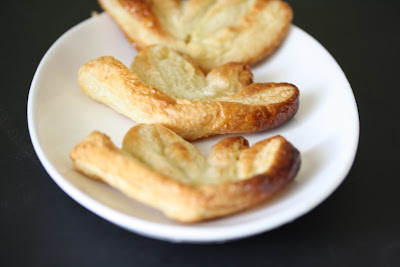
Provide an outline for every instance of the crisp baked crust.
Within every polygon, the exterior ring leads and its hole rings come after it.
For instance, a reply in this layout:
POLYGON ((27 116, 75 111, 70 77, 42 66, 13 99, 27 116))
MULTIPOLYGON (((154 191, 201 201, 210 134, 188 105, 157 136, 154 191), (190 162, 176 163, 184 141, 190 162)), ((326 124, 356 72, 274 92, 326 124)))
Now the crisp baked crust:
POLYGON ((227 62, 240 62, 248 64, 256 63, 276 50, 286 35, 293 16, 292 8, 285 2, 278 0, 223 0, 219 1, 209 0, 190 0, 183 3, 178 0, 99 0, 101 7, 114 19, 125 34, 129 41, 139 49, 149 45, 162 44, 190 55, 203 70, 208 71, 227 62))
POLYGON ((107 135, 95 131, 87 137, 73 149, 70 155, 76 169, 89 177, 101 180, 124 193, 128 196, 162 211, 168 217, 183 222, 194 222, 206 220, 234 213, 254 206, 264 202, 276 193, 280 191, 294 179, 300 167, 300 152, 281 136, 276 136, 259 142, 249 147, 247 140, 242 137, 227 137, 214 146, 208 158, 203 157, 195 147, 167 128, 157 124, 140 124, 130 129, 124 138, 122 149, 117 148, 107 135))
POLYGON ((92 98, 111 107, 121 113, 139 123, 160 123, 176 132, 185 139, 192 140, 217 134, 232 133, 250 133, 266 130, 279 126, 295 115, 299 107, 299 91, 294 85, 286 83, 252 83, 252 75, 248 66, 240 63, 228 63, 211 71, 206 75, 186 56, 180 54, 164 46, 152 46, 141 50, 132 64, 133 71, 129 69, 119 61, 111 57, 102 57, 88 62, 81 67, 78 79, 81 89, 92 98))

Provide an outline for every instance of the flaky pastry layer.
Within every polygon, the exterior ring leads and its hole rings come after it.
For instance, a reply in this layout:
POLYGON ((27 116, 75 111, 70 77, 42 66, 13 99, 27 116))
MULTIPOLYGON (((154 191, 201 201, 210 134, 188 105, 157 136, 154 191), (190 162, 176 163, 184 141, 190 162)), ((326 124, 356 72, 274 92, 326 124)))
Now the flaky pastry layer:
POLYGON ((140 124, 130 129, 123 140, 122 149, 117 148, 112 142, 108 136, 97 131, 92 133, 73 149, 70 155, 76 169, 89 177, 103 181, 132 198, 160 210, 168 217, 183 222, 196 222, 219 217, 237 212, 254 206, 264 202, 287 186, 295 177, 300 167, 300 152, 282 136, 275 136, 259 142, 250 147, 246 139, 242 137, 227 137, 214 146, 210 155, 206 158, 191 144, 166 127, 156 124, 140 124))
POLYGON ((190 55, 204 71, 208 71, 216 67, 229 62, 239 62, 250 64, 257 62, 274 52, 287 34, 293 15, 291 7, 285 2, 278 0, 190 0, 186 1, 170 0, 99 0, 101 7, 115 20, 130 42, 140 49, 148 45, 163 44, 190 55))
POLYGON ((185 139, 192 140, 217 134, 234 133, 250 133, 266 130, 279 126, 295 115, 299 107, 299 91, 296 86, 286 83, 252 83, 252 74, 248 66, 240 63, 228 63, 210 71, 206 76, 201 70, 189 57, 164 46, 153 46, 142 49, 135 58, 130 70, 119 61, 111 57, 102 57, 85 63, 80 69, 78 79, 80 88, 92 98, 111 107, 121 113, 139 123, 160 123, 176 132, 185 139))

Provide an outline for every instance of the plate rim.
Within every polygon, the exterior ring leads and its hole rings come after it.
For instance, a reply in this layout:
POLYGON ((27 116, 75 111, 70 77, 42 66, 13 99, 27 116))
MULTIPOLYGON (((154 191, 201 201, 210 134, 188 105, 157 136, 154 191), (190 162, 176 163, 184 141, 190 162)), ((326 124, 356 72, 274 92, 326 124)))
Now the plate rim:
POLYGON ((39 159, 46 171, 52 179, 66 194, 77 202, 82 206, 104 219, 132 232, 156 239, 177 242, 203 243, 218 242, 224 242, 230 240, 239 239, 275 229, 288 223, 302 216, 312 210, 319 205, 333 193, 345 179, 350 171, 357 153, 359 143, 360 125, 359 114, 356 100, 350 84, 344 72, 336 60, 322 44, 312 36, 292 23, 291 27, 299 30, 323 49, 326 53, 336 65, 347 84, 350 91, 351 101, 356 118, 352 118, 358 123, 354 126, 352 140, 351 154, 340 172, 336 173, 337 178, 332 187, 326 187, 314 197, 304 202, 296 208, 296 212, 289 210, 280 212, 279 219, 275 219, 274 223, 269 222, 266 227, 261 222, 265 220, 257 220, 245 223, 246 227, 240 224, 236 225, 228 226, 229 229, 218 229, 218 231, 213 231, 209 228, 198 228, 188 225, 168 225, 157 223, 134 217, 113 209, 88 196, 77 188, 65 178, 50 162, 46 156, 42 147, 36 130, 37 126, 34 114, 37 109, 37 103, 36 98, 39 91, 37 84, 42 72, 43 66, 59 43, 62 43, 64 39, 68 37, 70 33, 90 23, 96 23, 96 19, 101 16, 109 18, 107 14, 103 12, 102 14, 88 18, 70 28, 58 38, 45 53, 38 66, 33 77, 29 91, 27 105, 27 117, 29 134, 35 151, 39 159), (172 231, 175 236, 170 236, 172 231))

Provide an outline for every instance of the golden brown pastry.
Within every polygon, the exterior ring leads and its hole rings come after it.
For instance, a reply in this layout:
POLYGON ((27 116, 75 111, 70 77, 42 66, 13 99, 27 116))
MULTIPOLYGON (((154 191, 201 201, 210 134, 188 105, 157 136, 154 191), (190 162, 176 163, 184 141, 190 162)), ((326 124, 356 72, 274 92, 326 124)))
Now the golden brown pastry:
POLYGON ((140 124, 130 129, 123 140, 122 149, 117 148, 107 136, 99 132, 93 132, 74 148, 70 155, 76 169, 89 177, 103 181, 132 198, 162 211, 166 216, 182 222, 194 222, 206 220, 230 214, 249 208, 264 202, 287 185, 296 175, 300 166, 300 153, 290 143, 280 136, 276 136, 259 142, 249 148, 247 140, 241 137, 227 137, 213 147, 210 156, 206 158, 192 145, 167 128, 157 124, 140 124))
POLYGON ((163 44, 190 55, 203 70, 208 71, 227 62, 240 62, 248 64, 252 64, 259 61, 273 52, 280 45, 288 30, 293 16, 292 8, 285 2, 278 0, 190 0, 183 3, 179 0, 98 0, 101 6, 117 23, 132 44, 141 49, 148 45, 163 44))
POLYGON ((160 123, 174 131, 184 138, 190 140, 217 134, 232 133, 247 133, 256 132, 279 126, 295 115, 299 106, 299 92, 295 85, 284 83, 252 83, 252 74, 248 66, 238 63, 227 63, 213 70, 206 75, 188 57, 163 46, 153 46, 142 49, 132 64, 131 70, 117 60, 111 57, 102 57, 88 62, 81 67, 78 79, 81 89, 92 98, 111 107, 121 113, 139 123, 160 123))

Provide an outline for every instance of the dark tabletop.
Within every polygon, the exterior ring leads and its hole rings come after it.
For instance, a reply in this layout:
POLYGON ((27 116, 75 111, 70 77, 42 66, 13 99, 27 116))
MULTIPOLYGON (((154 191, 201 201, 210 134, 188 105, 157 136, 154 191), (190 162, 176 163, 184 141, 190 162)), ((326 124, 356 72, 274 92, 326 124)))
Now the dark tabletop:
POLYGON ((347 0, 288 0, 295 12, 294 23, 317 39, 336 59, 349 79, 358 105, 360 117, 360 137, 358 150, 353 167, 340 187, 327 199, 311 212, 277 229, 251 237, 221 244, 177 244, 150 239, 124 230, 95 215, 73 200, 57 186, 43 168, 32 147, 27 126, 26 107, 29 88, 36 69, 44 54, 58 37, 73 26, 89 17, 92 11, 101 11, 95 0, 78 0, 60 1, 40 0, 34 1, 21 0, 17 1, 4 1, 2 8, 2 28, 1 35, 2 57, 1 68, 3 95, 0 100, 0 137, 2 141, 0 192, 0 266, 162 266, 166 265, 225 266, 400 266, 400 189, 399 122, 399 88, 400 70, 399 66, 400 32, 399 22, 400 9, 397 1, 347 0))

